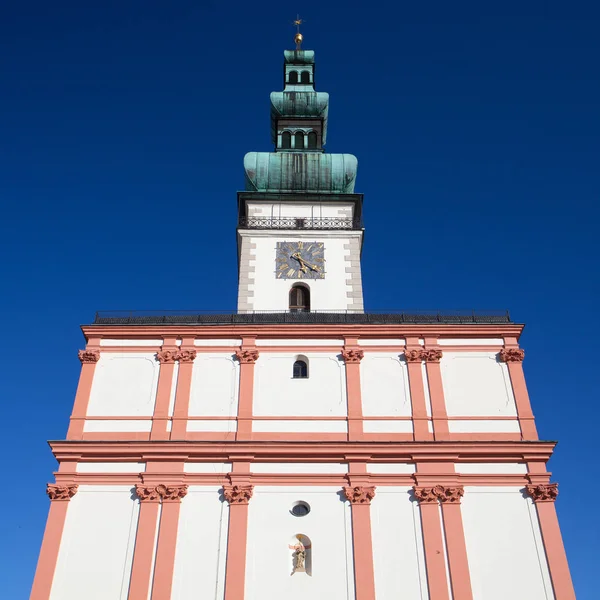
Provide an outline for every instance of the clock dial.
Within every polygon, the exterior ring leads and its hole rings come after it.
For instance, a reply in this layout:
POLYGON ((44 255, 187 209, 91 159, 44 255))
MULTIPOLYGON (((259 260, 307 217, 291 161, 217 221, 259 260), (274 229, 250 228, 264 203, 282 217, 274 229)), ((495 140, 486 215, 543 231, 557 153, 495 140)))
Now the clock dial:
POLYGON ((294 242, 287 242, 278 242, 276 246, 276 277, 279 279, 323 279, 325 275, 324 243, 320 242, 308 242, 304 241, 294 242))

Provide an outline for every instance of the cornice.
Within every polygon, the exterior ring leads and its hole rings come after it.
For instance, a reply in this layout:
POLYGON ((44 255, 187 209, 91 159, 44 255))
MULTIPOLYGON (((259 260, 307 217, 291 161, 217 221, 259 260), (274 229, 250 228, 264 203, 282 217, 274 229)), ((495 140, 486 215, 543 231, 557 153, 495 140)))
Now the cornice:
POLYGON ((449 462, 462 461, 508 462, 548 461, 557 442, 539 441, 503 442, 298 442, 266 442, 238 441, 234 442, 174 441, 101 441, 49 441, 54 454, 58 461, 118 457, 141 462, 154 460, 174 462, 200 458, 207 461, 211 460, 229 462, 237 460, 247 460, 250 455, 257 461, 269 459, 276 462, 292 458, 304 461, 321 460, 344 462, 449 462))
POLYGON ((297 324, 258 325, 254 324, 187 326, 179 324, 149 325, 132 326, 128 325, 83 325, 81 329, 85 337, 132 338, 149 338, 163 335, 207 338, 216 337, 239 337, 243 335, 251 335, 257 338, 288 337, 292 338, 309 337, 316 339, 345 336, 380 336, 384 338, 436 336, 471 337, 501 337, 505 335, 518 338, 524 328, 523 324, 505 324, 389 324, 385 325, 365 324, 297 324))

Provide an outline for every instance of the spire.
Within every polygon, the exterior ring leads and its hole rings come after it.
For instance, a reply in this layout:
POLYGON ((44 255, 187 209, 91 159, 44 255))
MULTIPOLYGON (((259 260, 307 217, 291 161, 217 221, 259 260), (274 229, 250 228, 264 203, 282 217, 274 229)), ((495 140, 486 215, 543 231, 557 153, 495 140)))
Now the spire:
POLYGON ((299 14, 297 14, 297 16, 293 23, 296 26, 297 30, 295 37, 294 35, 294 40, 296 44, 296 49, 297 51, 301 50, 301 45, 303 40, 303 36, 300 32, 300 25, 301 25, 305 22, 304 20, 300 18, 299 14))

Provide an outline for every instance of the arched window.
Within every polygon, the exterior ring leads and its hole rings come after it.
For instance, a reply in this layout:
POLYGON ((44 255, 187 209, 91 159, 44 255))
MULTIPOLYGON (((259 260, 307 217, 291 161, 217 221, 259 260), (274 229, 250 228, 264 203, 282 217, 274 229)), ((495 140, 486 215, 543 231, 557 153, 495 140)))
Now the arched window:
POLYGON ((309 84, 310 82, 310 75, 308 71, 303 71, 301 74, 301 78, 300 82, 303 84, 309 84))
POLYGON ((317 133, 313 131, 310 131, 308 135, 308 148, 311 149, 316 149, 317 147, 317 133))
POLYGON ((293 378, 297 379, 304 378, 308 378, 308 361, 304 356, 299 356, 296 360, 293 365, 293 378))
POLYGON ((303 149, 304 147, 304 133, 299 131, 295 133, 295 149, 303 149))
POLYGON ((284 149, 290 149, 291 147, 291 134, 289 131, 285 131, 282 133, 281 140, 282 138, 281 147, 284 149))
POLYGON ((310 312, 310 291, 307 286, 300 284, 296 284, 291 289, 289 295, 289 309, 293 312, 310 312))
POLYGON ((297 84, 298 82, 298 72, 296 71, 292 71, 289 73, 289 77, 288 80, 290 84, 297 84))

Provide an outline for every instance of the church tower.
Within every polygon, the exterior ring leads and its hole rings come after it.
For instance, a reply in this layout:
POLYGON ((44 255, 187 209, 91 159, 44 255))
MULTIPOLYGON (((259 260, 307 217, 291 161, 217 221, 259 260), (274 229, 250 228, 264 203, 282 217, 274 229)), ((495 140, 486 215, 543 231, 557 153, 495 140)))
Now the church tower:
POLYGON ((297 49, 284 52, 284 91, 271 93, 271 130, 274 152, 249 152, 244 159, 246 190, 238 195, 239 217, 238 240, 240 272, 238 298, 238 311, 301 311, 364 312, 360 263, 363 232, 361 224, 362 195, 354 193, 358 160, 351 154, 326 154, 329 94, 315 90, 315 56, 313 51, 297 49))
POLYGON ((523 327, 504 314, 375 314, 364 310, 361 276, 362 196, 354 191, 358 160, 350 154, 326 154, 329 97, 315 90, 315 54, 301 48, 297 34, 297 49, 284 52, 284 91, 271 93, 272 152, 251 152, 244 157, 246 189, 238 194, 239 293, 236 314, 158 314, 102 313, 82 328, 86 346, 79 351, 81 373, 66 439, 49 443, 59 466, 47 488, 50 509, 30 600, 376 600, 575 600, 555 508, 558 489, 546 467, 556 443, 539 440, 523 373, 524 351, 518 343, 523 327))

